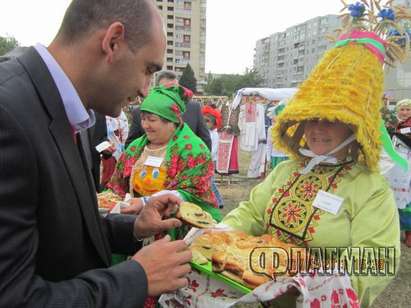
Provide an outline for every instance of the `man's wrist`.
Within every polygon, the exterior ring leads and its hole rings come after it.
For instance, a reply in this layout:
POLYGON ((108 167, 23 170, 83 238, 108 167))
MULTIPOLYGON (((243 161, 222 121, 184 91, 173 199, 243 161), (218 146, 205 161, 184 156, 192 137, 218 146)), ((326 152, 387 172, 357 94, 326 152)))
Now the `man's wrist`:
POLYGON ((143 241, 144 239, 144 237, 140 237, 137 233, 137 225, 139 217, 140 216, 137 216, 134 223, 133 232, 133 237, 135 241, 139 243, 143 241))

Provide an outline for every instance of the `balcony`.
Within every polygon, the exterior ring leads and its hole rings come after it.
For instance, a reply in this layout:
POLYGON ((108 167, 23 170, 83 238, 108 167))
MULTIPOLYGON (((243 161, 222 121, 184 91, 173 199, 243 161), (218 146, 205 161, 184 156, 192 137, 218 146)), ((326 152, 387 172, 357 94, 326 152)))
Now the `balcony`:
POLYGON ((186 26, 176 25, 175 28, 176 31, 180 31, 187 32, 191 33, 191 26, 186 26))
POLYGON ((180 42, 175 42, 175 47, 182 48, 191 48, 191 44, 190 43, 180 42))
POLYGON ((175 60, 175 64, 180 66, 184 66, 184 67, 191 61, 188 59, 180 59, 176 58, 175 60))

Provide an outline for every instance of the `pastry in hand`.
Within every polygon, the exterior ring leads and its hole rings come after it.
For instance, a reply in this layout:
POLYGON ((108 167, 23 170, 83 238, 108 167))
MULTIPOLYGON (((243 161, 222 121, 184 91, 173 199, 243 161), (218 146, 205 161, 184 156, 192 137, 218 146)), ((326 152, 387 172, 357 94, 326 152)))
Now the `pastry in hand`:
POLYGON ((215 226, 215 222, 210 214, 195 204, 188 202, 182 202, 179 207, 176 217, 188 224, 198 228, 210 228, 215 226))
POLYGON ((97 194, 98 206, 100 208, 106 209, 109 211, 113 209, 116 204, 120 201, 122 201, 122 198, 119 196, 110 191, 107 191, 97 194))

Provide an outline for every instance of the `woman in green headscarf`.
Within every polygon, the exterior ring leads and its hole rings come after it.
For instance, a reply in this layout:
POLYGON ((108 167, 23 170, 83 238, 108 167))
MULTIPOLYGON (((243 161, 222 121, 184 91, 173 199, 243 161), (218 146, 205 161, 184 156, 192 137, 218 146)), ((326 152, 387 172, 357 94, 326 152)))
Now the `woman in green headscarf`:
MULTIPOLYGON (((147 197, 167 192, 171 192, 177 195, 183 200, 195 203, 211 214, 218 222, 221 218, 220 210, 216 207, 216 201, 211 189, 211 179, 214 169, 209 150, 200 138, 196 136, 188 126, 182 121, 182 115, 185 111, 184 88, 177 86, 166 88, 161 86, 153 88, 140 106, 142 127, 146 133, 131 143, 117 163, 116 170, 108 186, 113 192, 123 197, 128 193, 133 197, 138 199, 133 199, 131 210, 137 209, 145 203, 147 197)), ((176 238, 180 236, 173 234, 176 238)))

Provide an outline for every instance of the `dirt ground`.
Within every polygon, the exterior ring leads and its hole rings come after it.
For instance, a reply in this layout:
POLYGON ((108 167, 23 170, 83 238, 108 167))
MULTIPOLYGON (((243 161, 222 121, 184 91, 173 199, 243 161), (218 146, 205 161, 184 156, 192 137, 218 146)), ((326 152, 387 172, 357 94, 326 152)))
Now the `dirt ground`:
MULTIPOLYGON (((404 308, 411 307, 411 248, 407 248, 404 244, 401 248, 401 256, 400 267, 397 275, 391 283, 373 303, 372 308, 384 308, 388 307, 393 308, 404 308)), ((219 182, 222 178, 223 180, 218 185, 221 194, 222 194, 225 204, 223 211, 224 214, 237 207, 240 201, 247 200, 250 190, 262 180, 250 180, 245 177, 249 160, 249 156, 245 153, 240 153, 240 174, 231 176, 232 180, 230 184, 227 181, 227 177, 218 177, 219 182)))

